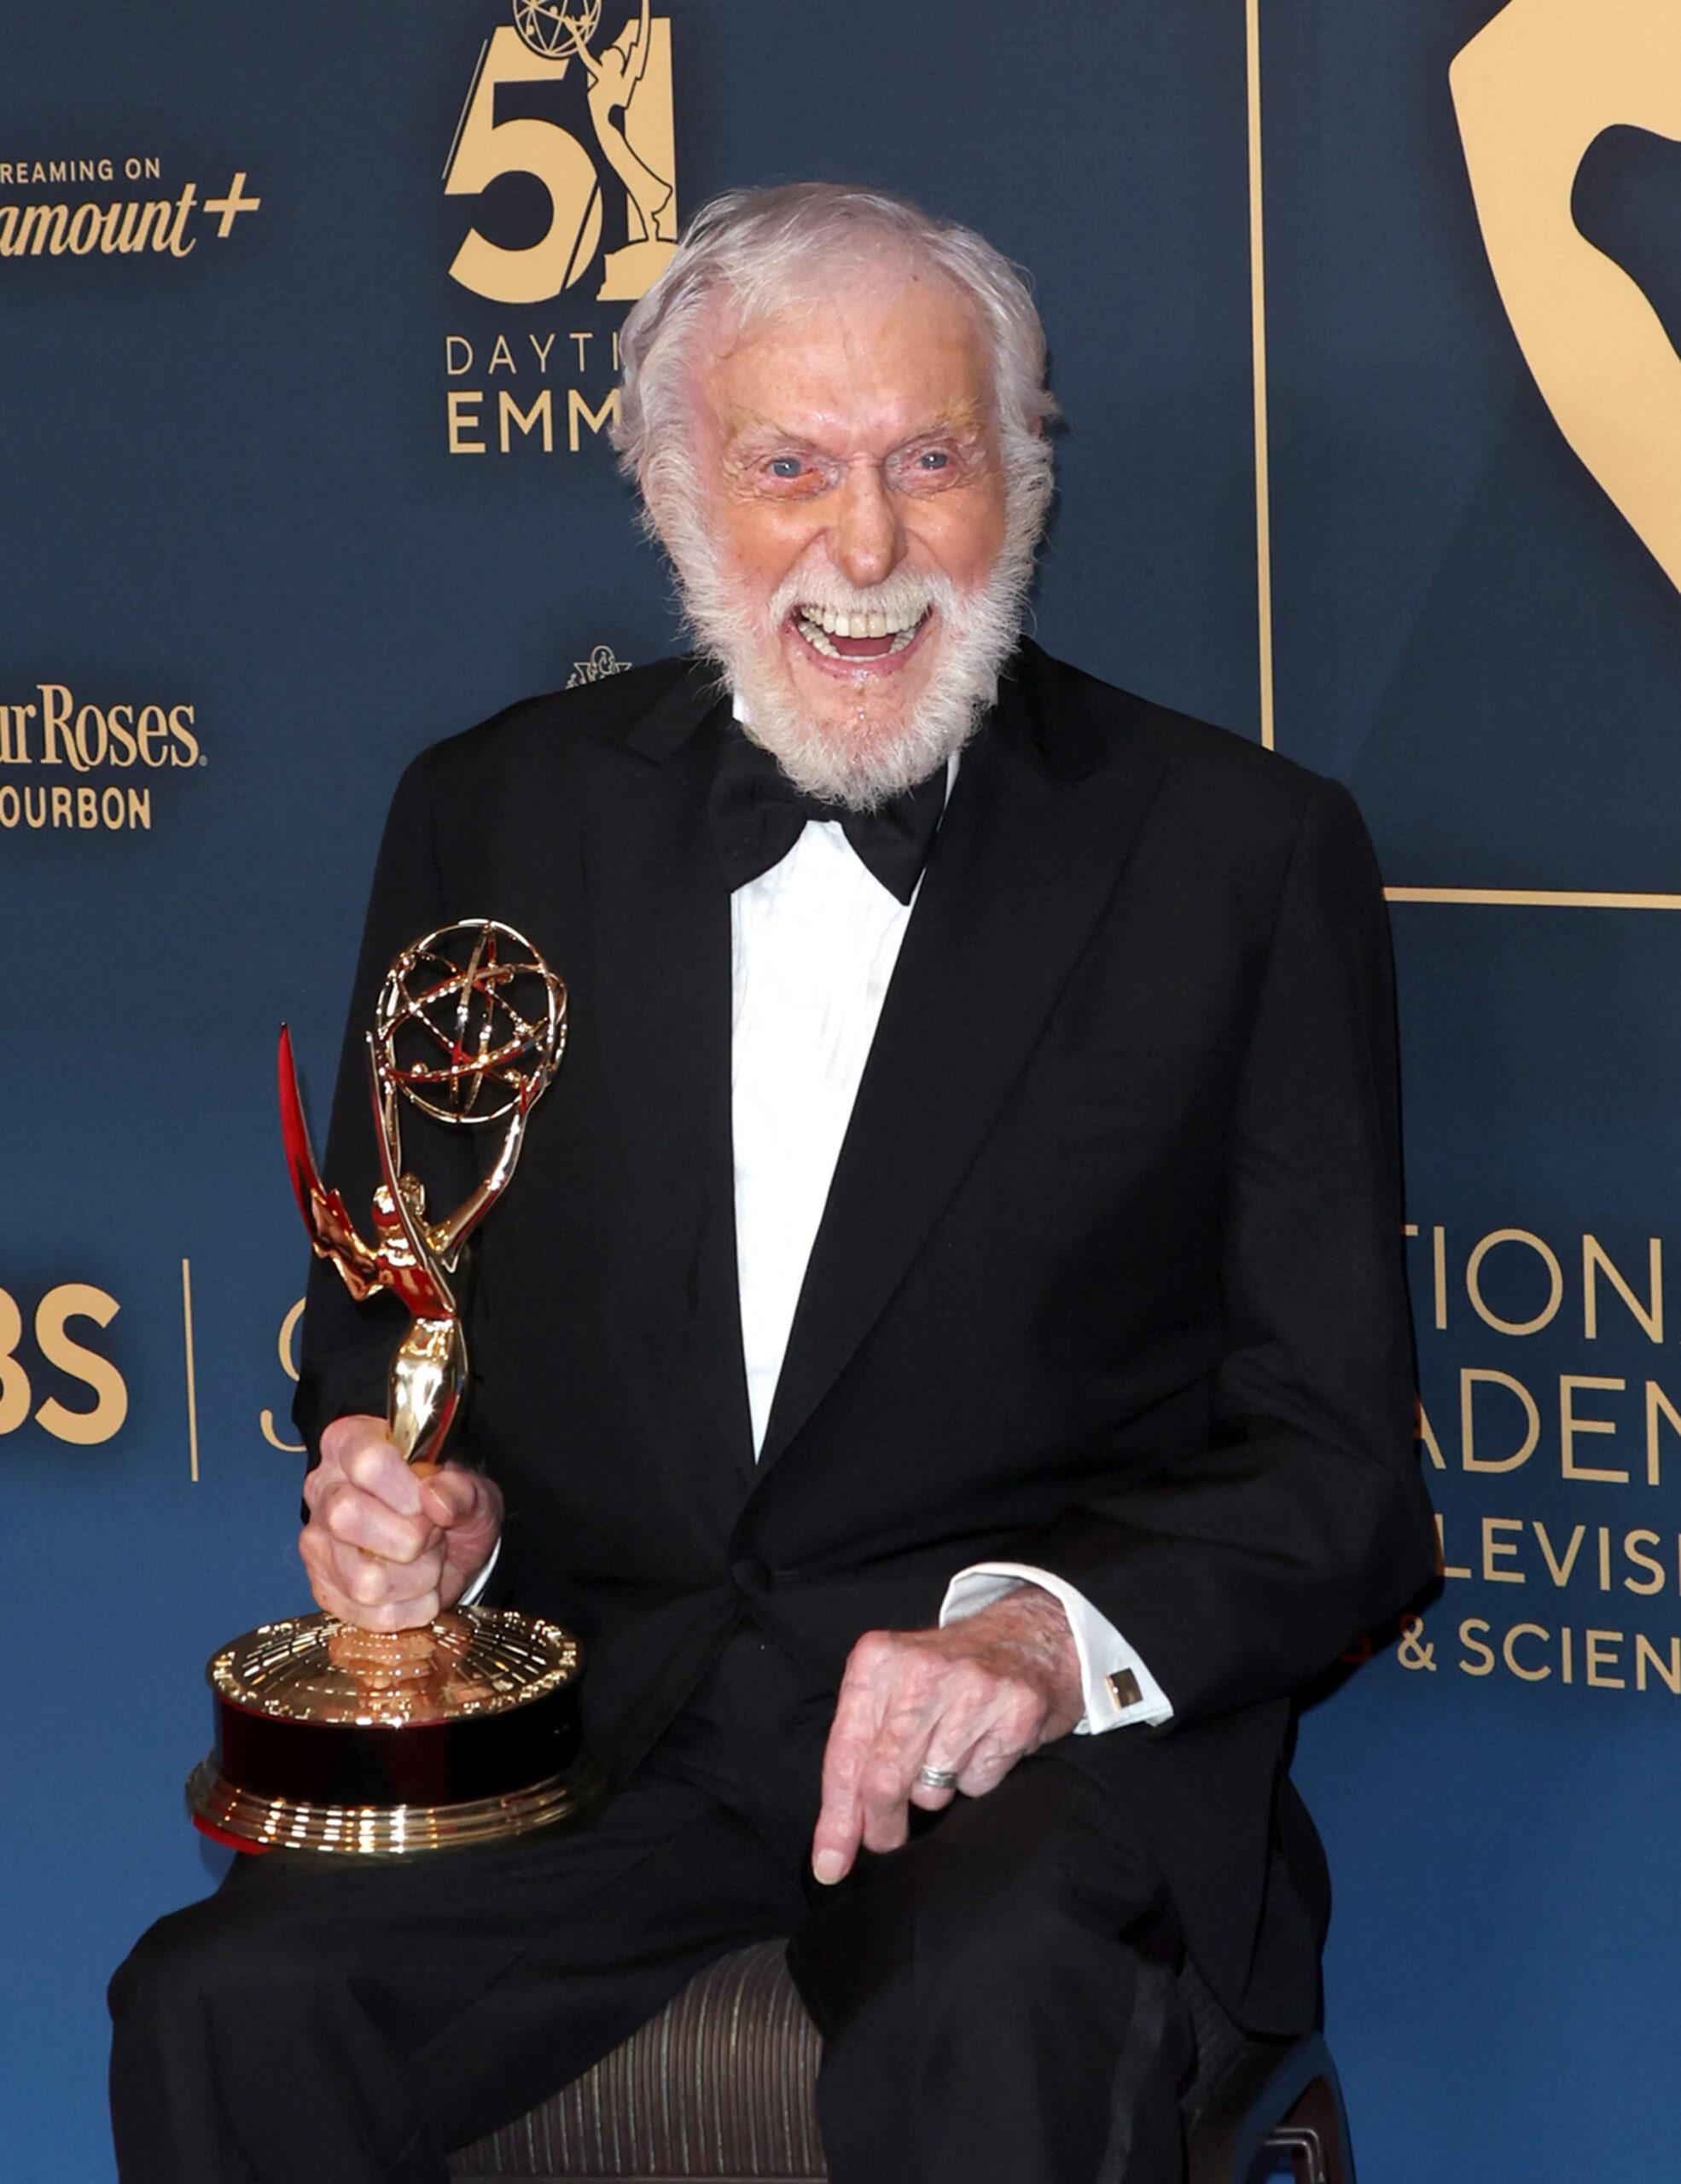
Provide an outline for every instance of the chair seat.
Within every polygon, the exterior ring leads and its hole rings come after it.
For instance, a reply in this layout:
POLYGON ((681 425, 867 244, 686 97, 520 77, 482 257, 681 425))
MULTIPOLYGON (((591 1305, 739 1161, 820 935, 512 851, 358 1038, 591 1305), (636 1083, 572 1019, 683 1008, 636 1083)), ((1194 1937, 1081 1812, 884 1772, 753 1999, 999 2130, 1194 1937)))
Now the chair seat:
MULTIPOLYGON (((713 1964, 619 2048, 527 2115, 451 2158, 452 2184, 515 2177, 536 2184, 819 2184, 826 2176, 813 2100, 820 2042, 787 1971, 780 1940, 744 1949, 713 1964)), ((1321 2036, 1267 2042, 1246 2036, 1188 1964, 1180 1982, 1196 2037, 1196 2073, 1184 2098, 1189 2151, 1189 2184, 1245 2184, 1263 2146, 1291 2161, 1302 2184, 1354 2184, 1339 2087, 1321 2036)))
POLYGON ((819 2039, 784 1966, 784 1944, 777 1941, 753 1945, 714 1963, 610 2055, 527 2115, 451 2159, 452 2179, 598 2180, 755 2179, 771 2184, 806 2184, 826 2175, 813 2106, 819 2039))

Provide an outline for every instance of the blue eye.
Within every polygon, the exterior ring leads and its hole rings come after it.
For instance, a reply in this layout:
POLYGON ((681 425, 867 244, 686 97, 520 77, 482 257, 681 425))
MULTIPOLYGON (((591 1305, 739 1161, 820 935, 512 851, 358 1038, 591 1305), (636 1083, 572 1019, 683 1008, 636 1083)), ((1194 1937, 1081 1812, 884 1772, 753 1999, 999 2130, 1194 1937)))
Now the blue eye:
POLYGON ((790 479, 799 477, 804 466, 800 459, 791 456, 772 458, 768 466, 771 474, 779 479, 790 479))
POLYGON ((924 470, 942 470, 950 466, 951 457, 947 451, 941 450, 925 450, 918 456, 918 467, 924 470))

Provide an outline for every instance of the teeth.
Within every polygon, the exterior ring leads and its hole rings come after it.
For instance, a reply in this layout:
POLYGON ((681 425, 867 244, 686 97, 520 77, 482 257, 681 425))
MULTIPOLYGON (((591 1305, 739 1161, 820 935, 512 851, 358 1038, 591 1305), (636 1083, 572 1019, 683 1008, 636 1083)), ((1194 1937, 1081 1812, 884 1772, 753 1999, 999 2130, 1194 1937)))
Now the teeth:
POLYGON ((854 637, 879 637, 916 630, 927 610, 921 604, 893 610, 846 611, 806 604, 797 609, 804 620, 830 635, 854 637))
POLYGON ((901 652, 910 644, 919 629, 927 610, 922 606, 893 611, 845 612, 826 607, 804 606, 797 610, 801 632, 813 648, 826 657, 843 658, 829 639, 835 637, 856 639, 892 637, 891 653, 901 652))

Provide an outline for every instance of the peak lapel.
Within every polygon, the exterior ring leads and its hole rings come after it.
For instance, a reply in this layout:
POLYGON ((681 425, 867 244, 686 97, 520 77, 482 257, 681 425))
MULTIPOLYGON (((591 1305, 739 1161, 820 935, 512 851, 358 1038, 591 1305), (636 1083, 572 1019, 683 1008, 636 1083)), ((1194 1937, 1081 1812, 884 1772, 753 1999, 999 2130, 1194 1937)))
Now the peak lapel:
POLYGON ((1044 717, 1048 663, 1029 646, 1002 686, 998 708, 963 757, 889 990, 806 1274, 759 1463, 761 1475, 798 1433, 879 1316, 981 1145, 1116 883, 1159 775, 1120 737, 1044 717))

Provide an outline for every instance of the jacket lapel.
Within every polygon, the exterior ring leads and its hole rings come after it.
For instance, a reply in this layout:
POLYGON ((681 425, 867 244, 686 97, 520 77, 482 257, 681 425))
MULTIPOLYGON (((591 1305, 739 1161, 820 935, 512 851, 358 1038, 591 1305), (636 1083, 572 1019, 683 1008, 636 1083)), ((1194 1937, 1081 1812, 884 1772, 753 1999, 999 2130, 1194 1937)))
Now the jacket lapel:
POLYGON ((675 1339, 688 1350, 706 1403, 733 1461, 747 1477, 753 1473, 751 1427, 742 1358, 733 1202, 730 894, 707 828, 707 791, 730 709, 702 669, 689 671, 599 757, 582 832, 594 990, 588 1019, 578 1010, 579 1048, 590 1038, 613 1104, 602 1120, 617 1165, 612 1217, 625 1223, 624 1246, 650 1268, 669 1263, 673 1248, 681 1254, 685 1291, 675 1339))
POLYGON ((1158 780, 1158 767, 1080 719, 1047 718, 1044 657, 1026 646, 1003 682, 994 713, 963 757, 893 978, 806 1276, 759 1462, 762 1473, 797 1435, 880 1316, 980 1148, 1116 883, 1158 780))

